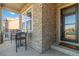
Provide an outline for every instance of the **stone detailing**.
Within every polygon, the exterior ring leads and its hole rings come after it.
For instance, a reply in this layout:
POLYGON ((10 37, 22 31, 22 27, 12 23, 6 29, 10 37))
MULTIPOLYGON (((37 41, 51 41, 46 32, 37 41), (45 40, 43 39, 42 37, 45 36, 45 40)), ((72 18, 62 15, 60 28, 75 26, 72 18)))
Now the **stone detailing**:
POLYGON ((33 9, 33 16, 32 14, 33 18, 33 29, 31 42, 31 46, 39 52, 42 52, 42 9, 41 5, 43 4, 34 4, 32 5, 33 9))
POLYGON ((35 49, 40 52, 43 52, 50 48, 50 47, 53 41, 54 42, 55 41, 56 33, 56 26, 55 22, 56 24, 55 17, 55 7, 54 9, 55 5, 53 4, 34 4, 32 5, 33 11, 33 16, 32 14, 33 18, 33 29, 31 42, 31 46, 35 49))
POLYGON ((49 49, 54 41, 57 39, 55 39, 56 37, 56 21, 55 8, 55 4, 42 4, 42 50, 43 52, 49 49))

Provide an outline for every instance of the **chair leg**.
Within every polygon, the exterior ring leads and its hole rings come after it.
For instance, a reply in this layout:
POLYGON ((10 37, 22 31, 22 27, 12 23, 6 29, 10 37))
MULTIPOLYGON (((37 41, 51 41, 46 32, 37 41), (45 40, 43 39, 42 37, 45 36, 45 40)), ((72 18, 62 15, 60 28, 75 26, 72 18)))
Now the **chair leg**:
POLYGON ((20 40, 20 47, 21 45, 21 38, 20 40))
POLYGON ((18 49, 20 46, 20 42, 21 41, 17 40, 17 45, 18 49))
POLYGON ((17 39, 16 41, 16 53, 17 51, 17 39))
POLYGON ((27 49, 26 38, 25 41, 25 50, 27 50, 27 49))
POLYGON ((12 34, 10 37, 11 43, 12 45, 12 34))

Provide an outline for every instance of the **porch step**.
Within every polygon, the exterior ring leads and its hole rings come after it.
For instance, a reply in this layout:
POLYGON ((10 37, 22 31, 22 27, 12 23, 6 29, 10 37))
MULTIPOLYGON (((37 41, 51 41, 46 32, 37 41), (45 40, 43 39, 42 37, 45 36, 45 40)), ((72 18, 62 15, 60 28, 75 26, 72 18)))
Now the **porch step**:
POLYGON ((79 50, 76 50, 64 47, 56 44, 57 45, 52 45, 51 48, 61 52, 68 55, 73 56, 79 56, 79 50))

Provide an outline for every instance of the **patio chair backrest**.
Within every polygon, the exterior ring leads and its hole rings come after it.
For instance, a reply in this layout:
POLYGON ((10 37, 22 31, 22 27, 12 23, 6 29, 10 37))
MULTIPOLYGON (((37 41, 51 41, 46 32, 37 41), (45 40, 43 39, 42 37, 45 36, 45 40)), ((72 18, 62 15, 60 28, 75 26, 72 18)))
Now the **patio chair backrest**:
POLYGON ((24 32, 20 32, 16 33, 16 39, 22 39, 22 38, 26 39, 26 33, 24 32))

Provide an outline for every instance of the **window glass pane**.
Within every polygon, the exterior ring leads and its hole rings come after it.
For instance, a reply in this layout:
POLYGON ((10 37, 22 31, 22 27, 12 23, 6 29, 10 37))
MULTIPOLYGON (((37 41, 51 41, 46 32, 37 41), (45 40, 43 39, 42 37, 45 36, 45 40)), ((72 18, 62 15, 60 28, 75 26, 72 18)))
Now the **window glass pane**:
POLYGON ((65 25, 65 38, 71 40, 75 40, 75 24, 71 25, 65 25))
POLYGON ((70 24, 75 23, 75 15, 74 14, 72 15, 65 16, 65 24, 70 24))

